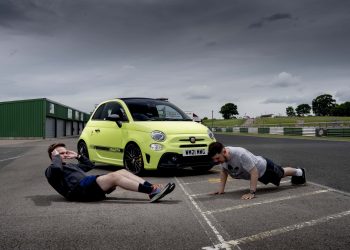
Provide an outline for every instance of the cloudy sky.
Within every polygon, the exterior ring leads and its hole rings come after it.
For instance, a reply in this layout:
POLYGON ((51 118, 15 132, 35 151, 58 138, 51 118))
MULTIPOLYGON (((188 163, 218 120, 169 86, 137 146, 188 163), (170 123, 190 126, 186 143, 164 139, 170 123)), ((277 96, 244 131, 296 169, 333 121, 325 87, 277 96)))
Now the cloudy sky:
POLYGON ((271 113, 284 115, 286 107, 310 102, 319 95, 326 93, 333 95, 338 104, 350 100, 350 1, 344 0, 135 0, 0 0, 0 101, 45 97, 89 113, 96 104, 104 100, 117 97, 165 97, 184 110, 193 111, 201 116, 211 117, 212 109, 216 118, 222 117, 217 113, 225 103, 232 102, 237 105, 240 115, 256 116, 271 113))

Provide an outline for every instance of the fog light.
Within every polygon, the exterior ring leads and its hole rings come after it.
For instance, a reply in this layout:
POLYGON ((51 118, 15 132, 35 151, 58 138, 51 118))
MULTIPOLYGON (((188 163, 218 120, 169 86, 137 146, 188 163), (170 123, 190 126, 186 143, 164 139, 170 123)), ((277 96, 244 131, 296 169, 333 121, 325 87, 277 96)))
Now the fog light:
POLYGON ((150 144, 150 148, 155 151, 159 151, 163 149, 163 146, 160 144, 152 143, 154 144, 150 144))

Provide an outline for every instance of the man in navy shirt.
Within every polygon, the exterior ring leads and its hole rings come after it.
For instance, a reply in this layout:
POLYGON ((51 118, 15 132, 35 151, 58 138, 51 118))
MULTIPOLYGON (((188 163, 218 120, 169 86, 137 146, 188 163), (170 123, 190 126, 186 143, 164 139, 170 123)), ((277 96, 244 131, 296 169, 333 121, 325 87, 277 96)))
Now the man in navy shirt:
POLYGON ((61 143, 56 143, 49 146, 48 151, 49 156, 52 161, 51 165, 46 169, 45 174, 49 183, 56 191, 69 200, 84 201, 91 201, 102 200, 107 197, 104 195, 111 193, 118 186, 124 189, 136 192, 147 193, 152 203, 162 198, 166 195, 173 191, 175 187, 175 183, 169 183, 165 186, 157 184, 153 184, 139 177, 124 169, 102 175, 87 175, 86 172, 94 168, 95 166, 88 158, 83 155, 78 155, 76 152, 66 149, 65 144, 61 143), (79 164, 67 163, 65 159, 77 159, 79 164))

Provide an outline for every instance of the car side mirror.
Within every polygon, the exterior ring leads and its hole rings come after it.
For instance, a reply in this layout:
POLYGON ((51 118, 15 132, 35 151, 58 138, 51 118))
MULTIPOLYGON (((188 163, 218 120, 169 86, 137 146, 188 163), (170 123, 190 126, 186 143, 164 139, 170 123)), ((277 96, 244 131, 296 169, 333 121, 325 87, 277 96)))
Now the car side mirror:
POLYGON ((122 123, 119 115, 115 114, 112 114, 108 116, 108 118, 107 116, 105 120, 112 121, 116 122, 116 123, 120 129, 122 127, 122 123))

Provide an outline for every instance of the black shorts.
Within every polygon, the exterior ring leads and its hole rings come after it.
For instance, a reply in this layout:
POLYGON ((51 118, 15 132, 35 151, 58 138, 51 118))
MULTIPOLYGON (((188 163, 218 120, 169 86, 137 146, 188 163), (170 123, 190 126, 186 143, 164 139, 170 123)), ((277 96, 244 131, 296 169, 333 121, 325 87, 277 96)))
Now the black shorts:
POLYGON ((261 176, 258 180, 266 185, 266 184, 271 183, 272 183, 277 186, 281 185, 280 184, 280 180, 284 177, 284 169, 280 166, 276 164, 272 161, 269 159, 265 158, 266 162, 267 160, 266 170, 263 176, 261 176))
POLYGON ((106 198, 105 194, 106 192, 102 190, 100 186, 97 184, 96 179, 99 175, 95 176, 88 176, 81 180, 78 186, 73 190, 71 195, 70 198, 71 200, 82 201, 97 201, 102 200, 106 198))

